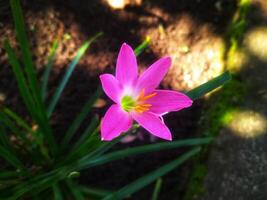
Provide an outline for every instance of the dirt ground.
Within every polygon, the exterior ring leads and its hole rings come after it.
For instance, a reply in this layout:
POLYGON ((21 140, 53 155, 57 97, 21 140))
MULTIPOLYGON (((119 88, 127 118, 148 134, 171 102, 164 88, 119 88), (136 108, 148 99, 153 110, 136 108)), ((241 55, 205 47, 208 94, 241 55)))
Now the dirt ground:
MULTIPOLYGON (((142 71, 160 57, 168 55, 173 58, 173 64, 161 87, 184 91, 189 90, 217 75, 224 70, 223 52, 226 47, 225 34, 229 23, 236 8, 236 1, 226 0, 183 0, 179 1, 171 0, 147 0, 138 5, 130 5, 120 10, 111 9, 105 1, 67 0, 58 0, 50 1, 38 0, 30 3, 23 1, 23 10, 36 65, 40 76, 47 59, 49 51, 54 39, 59 39, 59 46, 54 64, 52 75, 49 85, 52 94, 55 89, 60 78, 68 64, 75 55, 76 51, 82 43, 100 31, 104 33, 90 48, 77 67, 64 93, 53 117, 53 124, 59 138, 64 132, 68 125, 79 111, 84 102, 89 98, 99 83, 98 75, 104 72, 114 73, 116 57, 121 44, 125 42, 135 47, 143 41, 147 35, 151 37, 151 46, 139 58, 139 65, 142 71)), ((117 189, 144 174, 166 163, 179 155, 184 150, 166 151, 147 155, 140 157, 128 159, 103 166, 96 170, 84 172, 79 180, 83 183, 95 186, 104 186, 108 189, 117 189)), ((7 6, 0 15, 0 103, 8 105, 21 114, 25 114, 24 106, 17 106, 21 101, 18 95, 16 83, 14 79, 3 48, 3 39, 8 38, 16 45, 11 17, 7 6)), ((175 139, 188 138, 199 136, 198 129, 198 122, 201 117, 204 100, 195 101, 193 107, 180 112, 167 115, 165 121, 172 131, 175 139)), ((179 199, 183 196, 192 164, 190 162, 163 178, 163 188, 159 199, 179 199)), ((126 144, 122 144, 117 148, 122 148, 155 141, 142 130, 140 131, 145 137, 126 144)), ((151 197, 152 187, 148 187, 134 196, 133 199, 147 199, 151 197)), ((110 102, 103 96, 106 105, 95 109, 95 113, 102 116, 110 102)))

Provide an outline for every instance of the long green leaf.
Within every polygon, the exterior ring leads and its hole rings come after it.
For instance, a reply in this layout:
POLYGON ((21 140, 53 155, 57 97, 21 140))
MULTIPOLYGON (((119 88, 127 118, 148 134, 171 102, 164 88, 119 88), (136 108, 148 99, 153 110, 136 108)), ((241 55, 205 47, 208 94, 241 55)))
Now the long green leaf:
POLYGON ((63 200, 64 199, 61 191, 58 185, 59 184, 53 184, 52 188, 54 196, 54 200, 63 200))
POLYGON ((8 116, 12 119, 20 126, 24 128, 27 132, 31 133, 32 131, 31 127, 19 116, 14 112, 8 108, 4 107, 2 111, 8 116))
POLYGON ((141 146, 125 149, 114 152, 109 153, 102 156, 94 157, 95 158, 89 157, 87 157, 88 159, 85 158, 80 160, 81 161, 76 164, 78 164, 80 169, 82 169, 104 164, 112 161, 117 160, 136 155, 141 154, 148 153, 161 150, 172 149, 180 147, 190 146, 207 144, 211 142, 212 138, 202 138, 198 139, 190 139, 174 141, 170 143, 168 142, 163 142, 155 144, 152 144, 141 146))
POLYGON ((207 82, 188 92, 187 93, 188 96, 193 100, 194 100, 217 88, 221 86, 225 83, 231 79, 231 74, 228 72, 226 72, 222 74, 207 82))
POLYGON ((160 178, 158 178, 155 185, 151 200, 158 200, 159 193, 161 188, 162 183, 162 179, 160 178))
POLYGON ((7 171, 1 170, 0 173, 0 180, 6 179, 10 179, 15 178, 19 176, 19 173, 16 171, 7 171))
POLYGON ((13 166, 17 169, 19 169, 23 171, 25 171, 25 169, 23 165, 20 160, 9 151, 4 148, 5 147, 0 146, 0 156, 13 166))
POLYGON ((68 173, 66 170, 67 169, 59 168, 41 175, 34 177, 33 178, 26 182, 22 182, 12 189, 10 196, 11 197, 6 199, 12 199, 12 200, 21 198, 22 196, 26 194, 31 193, 31 195, 37 194, 42 191, 43 191, 48 188, 51 187, 58 182, 65 178, 68 173))
POLYGON ((73 180, 67 180, 67 184, 70 191, 71 191, 72 195, 74 198, 74 200, 85 200, 85 199, 82 192, 81 192, 79 187, 76 187, 78 186, 71 181, 73 180))
POLYGON ((171 162, 157 169, 138 179, 120 189, 116 192, 102 199, 105 200, 112 200, 114 199, 119 200, 124 198, 127 197, 135 192, 139 191, 141 189, 154 181, 158 178, 161 177, 174 169, 182 164, 193 156, 197 154, 201 149, 199 146, 184 154, 178 158, 171 162))
POLYGON ((3 124, 3 122, 0 122, 0 144, 6 149, 11 152, 14 152, 13 146, 10 141, 7 134, 6 129, 6 128, 3 124))
POLYGON ((86 129, 82 134, 78 141, 76 142, 71 151, 71 152, 75 152, 77 149, 82 148, 84 148, 82 147, 89 143, 90 138, 94 132, 95 128, 96 130, 99 123, 99 119, 96 117, 94 117, 86 129))
POLYGON ((19 90, 22 97, 27 108, 31 114, 33 118, 37 120, 38 118, 34 110, 35 108, 35 103, 33 102, 31 94, 28 87, 27 86, 26 80, 23 73, 22 69, 17 59, 15 54, 8 41, 6 39, 4 42, 4 47, 6 51, 13 71, 15 75, 16 79, 18 83, 19 90))
POLYGON ((71 125, 67 131, 60 145, 60 151, 64 151, 69 145, 69 143, 71 139, 80 126, 81 124, 88 115, 92 108, 92 106, 96 101, 99 97, 102 92, 101 93, 101 88, 99 87, 91 98, 86 102, 81 111, 71 125))
POLYGON ((143 42, 137 47, 135 48, 134 52, 136 56, 138 56, 147 48, 150 43, 151 40, 149 36, 147 36, 143 42))
POLYGON ((93 41, 94 41, 103 33, 98 33, 92 38, 88 41, 83 44, 79 49, 76 56, 72 62, 69 66, 62 79, 52 98, 47 110, 48 116, 51 116, 62 93, 72 73, 79 61, 86 51, 93 41))
POLYGON ((27 79, 28 86, 32 95, 32 100, 35 106, 33 108, 36 115, 34 119, 36 120, 40 127, 42 133, 46 139, 52 153, 53 155, 56 151, 57 147, 52 132, 46 113, 44 102, 42 101, 41 92, 38 81, 37 82, 37 77, 30 50, 29 42, 28 41, 26 32, 21 8, 19 0, 10 0, 10 3, 12 11, 18 42, 19 40, 20 47, 22 51, 22 58, 27 79))
POLYGON ((28 78, 29 82, 29 87, 31 88, 34 95, 38 95, 38 86, 37 77, 35 73, 34 66, 31 55, 29 43, 28 41, 24 23, 23 16, 19 0, 10 0, 10 3, 12 11, 14 22, 15 23, 16 35, 20 45, 20 47, 22 51, 22 58, 28 78))
POLYGON ((86 195, 92 197, 103 197, 108 195, 112 192, 110 191, 108 191, 92 187, 85 186, 79 185, 81 191, 86 195))
POLYGON ((58 48, 58 42, 56 39, 53 43, 52 47, 50 51, 50 53, 48 57, 48 61, 45 67, 45 69, 42 80, 41 88, 41 92, 43 100, 44 101, 46 97, 47 91, 47 86, 49 78, 50 73, 52 69, 53 61, 55 57, 57 48, 58 48))
POLYGON ((44 111, 39 112, 35 102, 30 92, 28 87, 22 70, 13 50, 10 45, 8 41, 5 41, 4 44, 5 49, 7 52, 9 58, 9 62, 10 62, 17 81, 18 83, 19 90, 22 97, 26 106, 32 117, 37 123, 41 129, 41 133, 43 133, 50 146, 50 150, 55 151, 56 147, 54 139, 52 135, 51 127, 50 126, 45 116, 44 117, 45 113, 44 111), (41 118, 40 113, 43 113, 41 118))
POLYGON ((75 161, 83 156, 88 154, 88 152, 92 151, 99 146, 98 144, 100 143, 99 138, 100 137, 95 137, 95 135, 98 131, 98 125, 99 121, 98 118, 93 118, 93 119, 89 125, 86 129, 82 134, 82 135, 72 148, 70 151, 70 154, 66 157, 63 158, 65 159, 61 162, 58 162, 58 166, 62 166, 66 164, 66 163, 70 163, 75 162, 75 161))
POLYGON ((23 131, 19 129, 20 128, 16 126, 10 118, 9 118, 1 112, 0 113, 0 122, 1 122, 8 128, 12 131, 14 135, 21 139, 24 143, 28 145, 28 147, 31 147, 32 146, 31 142, 27 137, 26 133, 23 131))

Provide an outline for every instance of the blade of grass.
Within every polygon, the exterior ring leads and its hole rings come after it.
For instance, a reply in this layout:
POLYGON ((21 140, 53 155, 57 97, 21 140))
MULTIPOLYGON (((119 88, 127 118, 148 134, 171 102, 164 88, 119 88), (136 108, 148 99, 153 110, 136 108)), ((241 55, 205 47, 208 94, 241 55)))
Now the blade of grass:
POLYGON ((108 162, 110 162, 128 157, 133 156, 140 154, 148 153, 156 151, 164 150, 169 149, 174 149, 174 148, 190 146, 207 144, 211 142, 212 138, 200 138, 198 139, 190 139, 174 141, 170 143, 168 142, 163 142, 155 144, 151 144, 130 148, 121 150, 109 153, 102 156, 98 156, 94 158, 90 157, 86 157, 80 160, 77 164, 79 167, 79 169, 82 169, 104 164, 108 162))
POLYGON ((138 56, 147 48, 150 43, 151 39, 148 35, 143 42, 137 47, 135 48, 134 52, 136 56, 138 56))
POLYGON ((159 193, 161 188, 162 183, 162 179, 160 178, 158 178, 155 185, 152 196, 151 200, 158 200, 159 193))
POLYGON ((52 68, 54 58, 55 58, 57 47, 58 49, 58 42, 59 41, 55 40, 54 41, 51 48, 50 53, 48 57, 48 61, 45 67, 45 69, 42 80, 41 88, 41 92, 43 100, 44 101, 46 97, 47 91, 47 86, 49 78, 50 73, 52 68))
POLYGON ((227 82, 227 81, 231 80, 231 74, 227 71, 211 80, 203 84, 192 90, 186 93, 192 100, 194 100, 217 88, 221 86, 227 82))
POLYGON ((103 33, 98 33, 88 41, 83 44, 79 49, 76 56, 72 62, 69 66, 62 79, 51 100, 47 110, 48 116, 50 117, 53 112, 64 89, 74 69, 78 63, 81 58, 84 54, 93 41, 94 41, 103 33))
POLYGON ((197 148, 194 148, 190 151, 184 154, 176 159, 165 165, 157 169, 138 179, 127 185, 110 195, 106 196, 103 200, 110 200, 114 199, 119 200, 125 198, 138 191, 149 184, 156 180, 157 178, 161 177, 169 172, 173 170, 198 153, 201 149, 200 147, 195 147, 197 148))
POLYGON ((88 114, 91 110, 93 105, 99 97, 102 92, 101 93, 101 88, 99 87, 91 98, 86 102, 81 111, 75 119, 69 128, 64 136, 62 141, 60 144, 60 152, 64 151, 69 145, 69 143, 71 139, 80 126, 81 124, 84 120, 88 114))

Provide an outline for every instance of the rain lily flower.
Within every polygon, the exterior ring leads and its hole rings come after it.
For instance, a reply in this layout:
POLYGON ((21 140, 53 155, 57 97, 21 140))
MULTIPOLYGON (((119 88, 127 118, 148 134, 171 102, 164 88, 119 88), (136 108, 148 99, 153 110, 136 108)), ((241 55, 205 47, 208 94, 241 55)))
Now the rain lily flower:
POLYGON ((102 140, 109 141, 123 133, 129 130, 132 125, 134 120, 142 127, 155 136, 167 140, 172 140, 172 136, 170 131, 164 123, 162 116, 167 113, 173 111, 177 111, 192 105, 192 100, 184 94, 175 91, 156 89, 157 88, 171 66, 171 57, 165 57, 160 59, 154 63, 145 71, 139 76, 136 57, 132 48, 128 45, 125 42, 121 47, 117 60, 116 67, 116 73, 114 77, 112 74, 102 74, 100 77, 103 89, 106 94, 114 103, 107 111, 101 123, 101 136, 102 140))

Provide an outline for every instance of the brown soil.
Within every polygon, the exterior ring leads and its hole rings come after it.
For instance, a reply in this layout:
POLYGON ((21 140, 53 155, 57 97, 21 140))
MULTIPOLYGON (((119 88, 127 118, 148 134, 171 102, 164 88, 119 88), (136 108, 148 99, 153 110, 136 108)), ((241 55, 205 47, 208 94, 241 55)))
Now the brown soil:
MULTIPOLYGON (((105 34, 92 45, 77 67, 64 93, 53 117, 53 123, 59 138, 63 134, 68 125, 79 111, 84 102, 89 98, 99 83, 98 75, 104 72, 113 72, 118 50, 123 42, 127 42, 134 47, 141 43, 148 34, 152 40, 150 48, 139 57, 139 64, 142 70, 157 59, 163 56, 170 55, 173 59, 173 65, 161 87, 182 90, 188 90, 206 81, 220 72, 223 67, 220 56, 224 44, 223 39, 228 23, 231 19, 236 6, 234 1, 228 0, 221 1, 205 0, 183 0, 179 1, 149 0, 143 1, 140 6, 129 6, 122 10, 113 10, 103 1, 69 0, 65 1, 61 0, 47 1, 39 0, 30 3, 23 1, 23 10, 26 20, 28 31, 37 69, 40 75, 46 62, 52 41, 57 38, 60 43, 49 86, 52 95, 60 78, 68 64, 75 55, 76 49, 87 39, 97 32, 101 31, 105 34)), ((142 156, 108 164, 99 168, 84 172, 80 179, 82 183, 95 186, 104 186, 108 189, 117 189, 144 174, 166 163, 179 155, 183 150, 172 150, 142 156)), ((10 106, 19 113, 25 113, 23 106, 17 106, 20 101, 17 90, 16 82, 13 77, 5 54, 2 48, 4 38, 8 37, 15 46, 13 27, 8 10, 0 15, 0 102, 10 106)), ((191 138, 197 135, 197 124, 201 116, 202 101, 196 101, 193 107, 180 112, 167 115, 165 121, 172 131, 175 139, 186 138, 191 138)), ((188 163, 163 178, 163 188, 159 199, 180 199, 183 195, 192 164, 188 163)), ((149 199, 152 192, 152 187, 148 187, 134 195, 133 199, 149 199)), ((126 144, 120 144, 118 148, 122 148, 152 142, 145 132, 145 139, 126 144)), ((108 101, 106 106, 94 109, 96 113, 102 116, 110 102, 108 101)))

